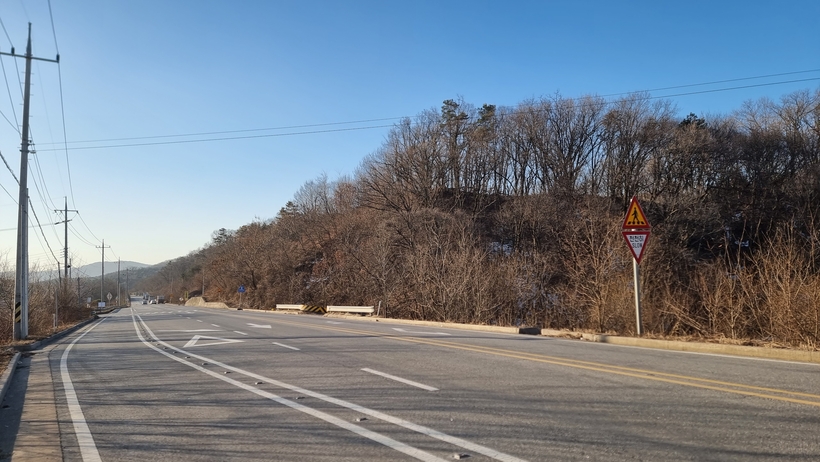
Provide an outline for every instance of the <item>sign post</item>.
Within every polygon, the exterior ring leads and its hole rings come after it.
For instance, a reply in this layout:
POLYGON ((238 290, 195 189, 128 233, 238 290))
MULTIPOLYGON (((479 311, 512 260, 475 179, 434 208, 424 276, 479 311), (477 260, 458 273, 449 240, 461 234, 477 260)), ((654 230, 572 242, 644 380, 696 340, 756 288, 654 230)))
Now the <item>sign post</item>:
POLYGON ((640 269, 639 265, 643 255, 651 231, 651 227, 638 201, 636 196, 633 196, 622 225, 622 234, 628 245, 633 257, 633 272, 636 314, 637 333, 640 337, 643 333, 641 317, 640 280, 640 269))

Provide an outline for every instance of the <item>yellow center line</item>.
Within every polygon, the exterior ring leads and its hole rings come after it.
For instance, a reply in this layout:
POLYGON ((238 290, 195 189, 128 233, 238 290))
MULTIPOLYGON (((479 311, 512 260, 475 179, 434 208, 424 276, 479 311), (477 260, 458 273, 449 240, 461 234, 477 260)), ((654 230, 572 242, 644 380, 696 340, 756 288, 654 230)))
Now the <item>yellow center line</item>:
POLYGON ((618 375, 711 390, 820 407, 820 395, 730 382, 656 371, 567 358, 466 344, 443 340, 404 336, 340 327, 323 326, 289 321, 276 321, 280 323, 315 329, 333 331, 358 335, 373 336, 414 343, 486 354, 517 359, 618 375), (809 398, 802 399, 796 397, 809 398))

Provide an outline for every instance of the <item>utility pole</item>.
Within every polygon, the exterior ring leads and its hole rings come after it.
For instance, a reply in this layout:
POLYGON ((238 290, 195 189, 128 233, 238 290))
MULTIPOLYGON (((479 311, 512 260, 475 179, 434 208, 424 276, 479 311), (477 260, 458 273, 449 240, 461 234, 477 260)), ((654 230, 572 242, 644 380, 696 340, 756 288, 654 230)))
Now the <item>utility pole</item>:
POLYGON ((104 254, 105 248, 110 248, 110 246, 105 246, 104 242, 104 238, 102 241, 102 246, 97 246, 97 248, 101 248, 102 250, 102 257, 101 264, 102 262, 101 275, 101 292, 100 301, 102 302, 104 298, 104 276, 105 274, 104 269, 104 265, 105 261, 104 254))
POLYGON ((64 212, 64 220, 54 224, 65 224, 65 228, 64 253, 65 263, 64 267, 66 280, 70 279, 69 278, 69 271, 70 265, 68 259, 69 259, 68 248, 68 222, 70 221, 67 216, 68 212, 79 212, 76 210, 69 210, 67 207, 67 196, 65 199, 65 210, 53 210, 56 212, 64 212))
POLYGON ((120 289, 121 285, 120 278, 120 271, 121 259, 118 258, 118 262, 117 281, 117 306, 121 306, 121 300, 120 298, 121 294, 120 289))
MULTIPOLYGON (((67 215, 69 211, 74 212, 79 212, 76 210, 69 210, 67 207, 67 196, 65 199, 65 207, 63 211, 62 209, 64 220, 54 224, 57 225, 63 223, 65 224, 64 229, 65 234, 64 241, 64 269, 65 275, 61 285, 63 292, 63 301, 67 300, 68 289, 70 282, 69 270, 71 265, 69 263, 68 240, 68 224, 69 220, 67 215)), ((56 312, 58 303, 55 301, 55 312, 56 312)), ((61 212, 61 210, 54 210, 55 214, 61 212)), ((54 327, 57 327, 56 322, 54 327)), ((58 273, 59 275, 59 268, 58 273)))
POLYGON ((0 54, 25 59, 25 74, 21 150, 21 162, 19 184, 18 213, 18 226, 14 304, 13 327, 13 340, 22 340, 28 338, 28 276, 28 205, 27 168, 29 149, 29 123, 30 105, 31 61, 35 59, 50 62, 59 63, 59 54, 55 60, 32 57, 31 48, 31 23, 29 22, 26 52, 24 56, 16 55, 12 47, 11 53, 0 53, 0 54))

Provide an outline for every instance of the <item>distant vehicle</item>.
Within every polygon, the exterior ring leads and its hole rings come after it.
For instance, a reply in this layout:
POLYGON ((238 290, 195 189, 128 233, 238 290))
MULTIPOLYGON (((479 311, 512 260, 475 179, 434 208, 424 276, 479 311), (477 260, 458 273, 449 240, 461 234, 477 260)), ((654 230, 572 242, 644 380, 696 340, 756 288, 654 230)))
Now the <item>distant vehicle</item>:
POLYGON ((155 304, 157 303, 156 299, 151 299, 149 302, 149 304, 155 304))
POLYGON ((156 303, 160 304, 164 304, 165 302, 164 296, 159 295, 159 296, 156 297, 156 303))
POLYGON ((142 302, 143 305, 148 303, 147 302, 147 301, 143 299, 142 302))

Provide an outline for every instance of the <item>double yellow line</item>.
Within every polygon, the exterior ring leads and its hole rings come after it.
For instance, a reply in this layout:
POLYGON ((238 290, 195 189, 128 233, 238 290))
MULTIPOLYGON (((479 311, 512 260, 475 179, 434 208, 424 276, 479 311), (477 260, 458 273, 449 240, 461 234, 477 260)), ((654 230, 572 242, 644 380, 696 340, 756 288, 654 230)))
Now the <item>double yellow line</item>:
POLYGON ((339 327, 319 326, 314 324, 276 320, 277 323, 309 328, 366 336, 375 336, 413 343, 485 354, 592 371, 698 388, 812 406, 820 408, 820 395, 730 382, 656 371, 560 357, 466 344, 436 339, 412 337, 339 327))

